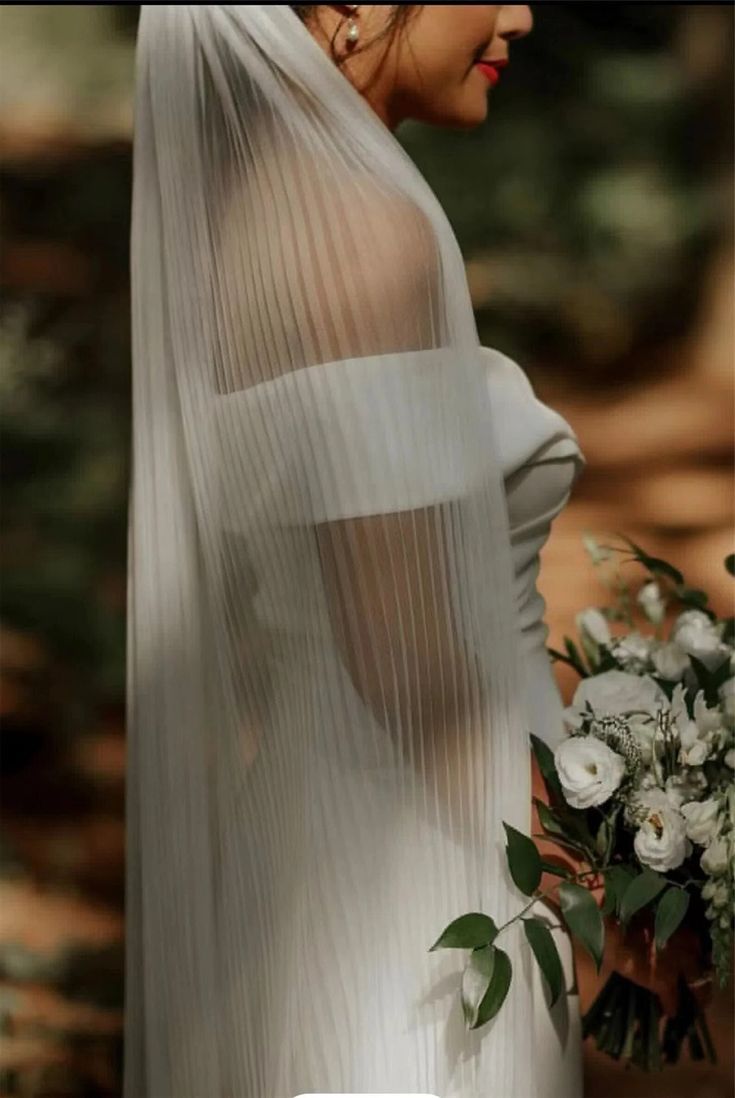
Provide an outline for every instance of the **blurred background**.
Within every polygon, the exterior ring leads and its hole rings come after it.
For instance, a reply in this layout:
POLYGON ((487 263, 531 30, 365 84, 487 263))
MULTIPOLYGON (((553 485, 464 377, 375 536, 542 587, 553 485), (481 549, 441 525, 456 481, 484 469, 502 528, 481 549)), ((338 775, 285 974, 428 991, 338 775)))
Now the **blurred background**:
MULTIPOLYGON (((125 728, 124 724, 126 515, 129 466, 129 365, 128 254, 134 42, 138 7, 132 5, 0 7, 0 156, 2 163, 2 305, 0 311, 0 441, 3 465, 1 633, 3 826, 0 850, 0 1098, 112 1098, 120 1093, 123 984, 125 728)), ((465 258, 482 340, 520 361, 541 399, 558 409, 574 426, 589 464, 543 552, 540 588, 547 602, 551 645, 560 648, 578 610, 608 598, 582 546, 582 534, 624 533, 682 569, 690 586, 706 589, 718 614, 732 615, 732 587, 722 562, 733 542, 733 8, 731 4, 534 3, 535 32, 513 49, 513 64, 491 96, 487 123, 473 132, 438 131, 407 123, 397 133, 432 185, 456 229, 465 258)), ((732 1098, 732 988, 715 994, 710 1016, 719 1065, 683 1064, 653 1077, 622 1068, 586 1048, 586 1093, 597 1098, 732 1098)), ((565 701, 575 689, 575 673, 555 664, 565 701)), ((580 972, 583 1007, 595 993, 593 973, 580 972)))

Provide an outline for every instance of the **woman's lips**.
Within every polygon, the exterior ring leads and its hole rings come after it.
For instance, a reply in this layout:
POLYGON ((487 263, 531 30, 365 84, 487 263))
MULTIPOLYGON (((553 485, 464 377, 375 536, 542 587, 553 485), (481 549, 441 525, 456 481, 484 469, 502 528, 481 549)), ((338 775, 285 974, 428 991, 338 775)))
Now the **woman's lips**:
POLYGON ((500 60, 493 62, 481 60, 474 64, 483 74, 494 87, 500 79, 500 71, 508 62, 504 60, 500 60))

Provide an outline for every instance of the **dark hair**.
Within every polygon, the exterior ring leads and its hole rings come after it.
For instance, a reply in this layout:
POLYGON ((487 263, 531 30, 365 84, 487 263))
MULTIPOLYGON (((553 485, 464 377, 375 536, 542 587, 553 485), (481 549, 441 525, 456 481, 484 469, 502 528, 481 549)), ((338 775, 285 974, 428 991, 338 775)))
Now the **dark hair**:
MULTIPOLYGON (((368 42, 362 42, 350 51, 351 56, 374 43, 390 36, 390 41, 396 33, 405 26, 414 11, 423 5, 403 4, 395 4, 385 27, 368 42)), ((303 23, 307 23, 321 5, 314 4, 289 5, 303 23)), ((330 43, 333 61, 339 66, 344 58, 335 53, 334 44, 336 36, 336 31, 330 43)))

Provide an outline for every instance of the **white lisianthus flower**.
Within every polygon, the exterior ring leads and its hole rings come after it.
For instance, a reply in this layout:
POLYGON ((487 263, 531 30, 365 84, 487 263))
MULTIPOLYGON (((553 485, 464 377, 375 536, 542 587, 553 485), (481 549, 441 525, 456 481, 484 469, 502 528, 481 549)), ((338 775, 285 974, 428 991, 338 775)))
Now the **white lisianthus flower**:
POLYGON ((715 908, 723 907, 727 904, 728 896, 728 889, 726 884, 724 881, 720 881, 716 885, 712 899, 712 903, 715 908))
POLYGON ((693 707, 694 718, 689 719, 685 709, 678 708, 676 718, 680 737, 681 747, 679 758, 684 765, 699 766, 710 756, 713 745, 719 740, 721 731, 721 718, 718 710, 708 708, 705 702, 703 690, 698 690, 693 707))
POLYGON ((700 861, 701 868, 710 876, 717 876, 725 873, 728 869, 730 858, 730 853, 728 849, 728 843, 724 837, 719 837, 712 840, 703 852, 700 861))
POLYGON ((562 719, 565 730, 569 733, 573 733, 578 732, 581 728, 584 715, 584 711, 580 708, 572 705, 564 708, 562 712, 562 719))
POLYGON ((686 769, 668 777, 665 782, 665 791, 670 802, 678 809, 684 804, 697 799, 707 788, 708 784, 707 780, 701 769, 686 769))
POLYGON ((735 748, 731 748, 725 753, 724 757, 724 761, 726 765, 732 769, 735 769, 735 748))
POLYGON ((691 844, 686 835, 684 818, 671 804, 663 790, 653 790, 641 797, 641 802, 646 808, 646 814, 634 838, 634 850, 641 863, 661 872, 678 867, 691 851, 691 844))
POLYGON ((582 538, 583 543, 594 564, 596 565, 610 558, 610 552, 599 545, 595 538, 588 534, 584 534, 582 538))
POLYGON ((576 689, 570 708, 582 712, 588 701, 597 716, 622 716, 635 712, 642 711, 655 718, 657 708, 668 708, 668 700, 664 692, 654 679, 647 675, 640 676, 617 670, 610 670, 581 680, 576 689))
POLYGON ((607 644, 611 641, 611 635, 607 620, 598 608, 590 607, 575 615, 575 623, 579 632, 587 635, 596 645, 607 644))
POLYGON ((611 670, 580 680, 571 705, 563 710, 563 721, 568 730, 576 731, 581 728, 585 708, 588 702, 597 717, 610 716, 625 716, 630 730, 641 750, 642 762, 649 764, 657 709, 668 709, 669 702, 664 692, 654 679, 647 675, 641 676, 618 670, 611 670))
POLYGON ((648 665, 655 642, 654 638, 645 636, 634 630, 629 634, 619 639, 612 649, 612 653, 616 660, 627 669, 633 670, 644 670, 648 665))
POLYGON ((658 625, 664 620, 666 609, 666 602, 662 595, 659 584, 654 580, 645 584, 640 590, 637 595, 637 600, 641 606, 645 615, 654 625, 658 625))
POLYGON ((693 706, 693 715, 701 736, 711 742, 716 738, 721 726, 721 716, 717 708, 708 708, 705 700, 704 691, 700 689, 695 698, 693 706))
POLYGON ((690 747, 686 748, 682 747, 679 752, 679 762, 686 766, 700 766, 709 759, 710 749, 709 743, 705 743, 704 740, 694 740, 690 747))
POLYGON ((722 643, 720 630, 704 612, 697 610, 688 610, 681 614, 677 619, 671 634, 670 640, 678 644, 684 651, 700 660, 710 670, 714 670, 729 653, 728 646, 722 643))
POLYGON ((690 666, 689 656, 676 642, 656 644, 651 653, 651 660, 656 670, 661 677, 669 681, 679 681, 690 666))
POLYGON ((673 691, 669 708, 673 719, 679 728, 684 727, 689 720, 689 716, 686 701, 687 690, 683 683, 677 683, 673 691))
POLYGON ((705 762, 709 755, 709 746, 705 741, 697 739, 690 747, 686 748, 682 747, 679 753, 679 761, 684 765, 692 767, 701 766, 705 762))
POLYGON ((731 723, 735 725, 735 676, 726 680, 720 687, 718 692, 724 713, 731 723))
POLYGON ((558 745, 553 756, 565 799, 573 808, 584 809, 601 804, 608 800, 619 786, 625 774, 625 760, 607 745, 592 735, 569 737, 558 745))
POLYGON ((680 811, 685 820, 685 828, 688 838, 699 845, 706 846, 716 837, 720 826, 719 815, 719 805, 716 800, 709 798, 703 801, 691 801, 682 805, 680 811))
POLYGON ((717 882, 711 879, 710 878, 703 886, 701 890, 701 895, 704 900, 711 900, 715 893, 717 886, 717 882))

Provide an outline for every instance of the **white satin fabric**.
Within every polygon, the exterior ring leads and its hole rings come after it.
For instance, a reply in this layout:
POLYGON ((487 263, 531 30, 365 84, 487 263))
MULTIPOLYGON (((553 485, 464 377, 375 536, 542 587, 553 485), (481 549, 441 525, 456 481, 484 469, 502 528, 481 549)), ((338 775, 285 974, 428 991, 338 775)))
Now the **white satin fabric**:
MULTIPOLYGON (((562 716, 563 704, 546 647, 549 629, 544 619, 545 602, 536 586, 540 568, 540 552, 550 533, 553 520, 563 510, 586 463, 574 429, 559 413, 538 399, 528 378, 518 363, 495 349, 483 347, 496 422, 507 497, 515 575, 515 597, 522 642, 525 685, 524 694, 530 730, 553 748, 564 738, 562 716)), ((550 1011, 546 988, 538 968, 533 967, 533 1021, 535 1057, 540 1069, 534 1098, 583 1098, 583 1065, 580 1002, 574 980, 573 955, 568 935, 559 928, 555 912, 547 907, 547 915, 562 960, 566 991, 550 1011)))

